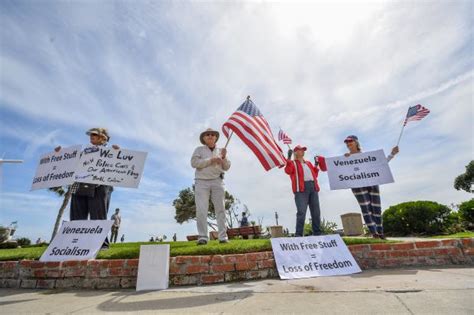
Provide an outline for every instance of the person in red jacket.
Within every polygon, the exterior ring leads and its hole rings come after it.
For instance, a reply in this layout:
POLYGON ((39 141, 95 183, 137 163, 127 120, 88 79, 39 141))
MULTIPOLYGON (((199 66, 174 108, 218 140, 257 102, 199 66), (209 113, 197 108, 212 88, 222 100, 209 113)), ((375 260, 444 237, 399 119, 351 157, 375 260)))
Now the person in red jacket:
POLYGON ((312 222, 312 227, 313 235, 320 235, 320 209, 318 192, 320 190, 317 179, 319 170, 318 163, 322 171, 326 171, 326 165, 323 157, 319 157, 315 158, 315 166, 310 162, 304 159, 305 152, 308 148, 298 145, 294 149, 295 159, 291 160, 293 152, 290 148, 288 152, 288 157, 285 169, 285 172, 291 177, 292 187, 295 197, 295 202, 297 210, 295 236, 303 236, 305 219, 308 206, 309 205, 312 222))

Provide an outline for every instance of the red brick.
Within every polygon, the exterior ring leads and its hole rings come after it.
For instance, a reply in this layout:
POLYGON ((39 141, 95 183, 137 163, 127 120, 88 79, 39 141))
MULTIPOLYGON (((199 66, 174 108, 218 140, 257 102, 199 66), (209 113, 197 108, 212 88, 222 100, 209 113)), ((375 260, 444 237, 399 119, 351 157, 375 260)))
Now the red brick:
POLYGON ((45 278, 46 276, 46 271, 43 269, 38 269, 33 272, 34 277, 39 278, 45 278))
POLYGON ((61 262, 47 262, 45 263, 46 267, 51 268, 59 268, 61 264, 61 262))
POLYGON ((200 259, 200 263, 203 264, 208 264, 211 260, 212 257, 210 256, 201 256, 200 259))
POLYGON ((221 255, 216 255, 212 256, 212 258, 210 262, 212 265, 219 264, 223 264, 224 262, 224 257, 221 255))
POLYGON ((432 256, 434 255, 433 250, 425 249, 418 249, 409 251, 408 250, 409 256, 432 256))
POLYGON ((241 254, 237 255, 227 255, 223 256, 224 258, 224 262, 227 263, 245 262, 247 261, 247 258, 245 254, 241 254))
POLYGON ((235 265, 235 269, 239 271, 246 270, 252 270, 257 269, 257 262, 253 261, 248 261, 244 262, 237 262, 235 265))
POLYGON ((265 252, 257 252, 255 253, 250 253, 246 254, 248 262, 249 261, 254 261, 261 260, 265 259, 267 255, 266 254, 265 252))
POLYGON ((222 264, 220 265, 213 265, 212 268, 212 272, 219 272, 234 271, 235 269, 235 265, 233 264, 222 264))
POLYGON ((371 244, 370 246, 371 250, 391 250, 391 245, 389 244, 371 244))
POLYGON ((0 269, 12 269, 16 268, 16 267, 18 264, 18 262, 14 261, 7 261, 5 262, 0 262, 0 269))
POLYGON ((171 264, 169 269, 169 273, 173 275, 180 274, 182 274, 180 266, 179 266, 175 264, 171 264))
POLYGON ((63 269, 65 267, 74 267, 78 265, 80 263, 77 261, 64 261, 63 263, 62 261, 62 265, 63 269))
POLYGON ((455 239, 449 239, 445 240, 441 240, 442 247, 443 246, 456 247, 459 243, 459 241, 455 239))
POLYGON ((463 252, 458 248, 442 248, 438 249, 434 249, 434 254, 438 256, 448 255, 449 256, 462 256, 463 254, 463 252))
POLYGON ((122 276, 123 274, 123 269, 121 268, 110 268, 109 270, 109 274, 112 276, 122 276))
POLYGON ((365 244, 358 244, 356 245, 352 245, 348 246, 349 249, 352 253, 357 252, 365 252, 369 250, 370 249, 369 245, 365 244))
POLYGON ((210 284, 224 282, 224 274, 213 274, 209 275, 202 275, 201 278, 201 282, 204 284, 210 284))
POLYGON ((387 254, 385 254, 391 252, 389 251, 370 251, 367 253, 367 257, 370 258, 375 258, 380 259, 385 258, 387 254))
POLYGON ((127 267, 138 267, 139 260, 137 259, 129 259, 125 261, 127 262, 126 263, 127 267))
POLYGON ((265 259, 267 260, 258 261, 258 265, 259 269, 271 268, 275 268, 276 267, 275 260, 273 259, 265 259))
POLYGON ((31 267, 31 265, 33 261, 29 260, 21 260, 19 263, 21 268, 27 268, 31 267))
POLYGON ((463 238, 465 239, 461 239, 461 241, 463 245, 464 246, 469 248, 473 248, 474 246, 474 238, 463 238))
POLYGON ((464 249, 465 256, 466 255, 473 256, 474 254, 474 248, 466 248, 468 249, 464 249))
POLYGON ((409 256, 408 251, 388 251, 390 252, 386 252, 388 253, 390 257, 405 257, 409 256))
POLYGON ((119 260, 113 260, 109 261, 109 268, 122 267, 123 267, 125 261, 121 259, 119 260))
POLYGON ((416 248, 429 248, 440 247, 440 241, 418 241, 420 242, 415 242, 416 248))
POLYGON ((414 243, 400 243, 398 244, 393 244, 391 245, 393 250, 407 250, 414 249, 414 243))
POLYGON ((185 273, 187 274, 204 273, 208 273, 209 271, 209 265, 205 264, 207 265, 194 265, 186 266, 185 273))
POLYGON ((46 271, 46 277, 51 278, 58 278, 63 277, 63 271, 62 271, 59 269, 49 269, 47 270, 46 271))
POLYGON ((179 264, 183 264, 187 263, 196 264, 200 262, 200 260, 199 256, 177 256, 176 259, 176 263, 179 264))

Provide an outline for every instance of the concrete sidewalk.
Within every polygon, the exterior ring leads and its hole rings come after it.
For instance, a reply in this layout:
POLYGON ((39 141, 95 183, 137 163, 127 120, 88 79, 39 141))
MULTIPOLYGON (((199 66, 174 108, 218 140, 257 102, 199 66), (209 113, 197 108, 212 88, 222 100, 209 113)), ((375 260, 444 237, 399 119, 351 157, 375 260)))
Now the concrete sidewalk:
POLYGON ((355 314, 474 314, 474 268, 428 268, 422 269, 372 270, 350 276, 326 277, 286 281, 276 279, 197 287, 175 288, 158 292, 137 292, 129 290, 109 291, 76 291, 0 289, 0 314, 17 314, 76 313, 83 314, 106 313, 187 313, 200 314, 208 313, 231 314, 355 314))

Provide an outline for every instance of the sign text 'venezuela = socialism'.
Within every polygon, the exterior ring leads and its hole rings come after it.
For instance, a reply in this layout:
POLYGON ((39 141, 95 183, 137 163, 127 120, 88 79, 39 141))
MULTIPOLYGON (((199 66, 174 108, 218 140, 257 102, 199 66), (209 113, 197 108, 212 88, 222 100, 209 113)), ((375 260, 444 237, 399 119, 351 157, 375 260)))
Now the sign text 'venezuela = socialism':
MULTIPOLYGON (((286 273, 298 272, 318 270, 324 270, 344 268, 348 268, 354 265, 348 260, 341 261, 333 260, 335 261, 325 263, 313 262, 303 265, 288 266, 282 265, 283 271, 286 273)), ((300 242, 299 244, 295 243, 283 243, 279 244, 282 251, 290 251, 309 250, 321 248, 329 248, 338 247, 337 240, 332 240, 329 242, 320 241, 317 243, 308 243, 300 242)))
MULTIPOLYGON (((349 161, 339 160, 334 160, 333 162, 335 166, 350 166, 367 163, 370 162, 376 162, 377 158, 373 156, 369 156, 365 158, 364 158, 348 160, 349 161)), ((359 174, 355 173, 351 175, 343 175, 341 174, 337 177, 339 177, 339 181, 356 180, 365 179, 369 178, 380 177, 380 176, 379 172, 363 172, 359 174)))
MULTIPOLYGON (((82 249, 77 246, 72 247, 66 246, 66 248, 62 248, 54 247, 51 251, 50 256, 85 256, 89 254, 90 250, 88 249, 82 249)), ((92 228, 75 228, 67 227, 62 230, 62 234, 98 234, 102 233, 103 229, 99 226, 92 228)))

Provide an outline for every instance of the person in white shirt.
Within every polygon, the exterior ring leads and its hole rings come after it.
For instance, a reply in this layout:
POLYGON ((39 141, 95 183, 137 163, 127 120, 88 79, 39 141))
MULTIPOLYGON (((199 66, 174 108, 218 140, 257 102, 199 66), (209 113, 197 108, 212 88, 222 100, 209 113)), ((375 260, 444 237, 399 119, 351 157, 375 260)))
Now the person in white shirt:
POLYGON ((225 148, 217 148, 216 144, 219 138, 219 132, 209 128, 200 134, 199 140, 203 145, 195 149, 191 159, 191 165, 195 170, 195 197, 197 226, 199 237, 197 245, 205 245, 208 241, 208 225, 207 221, 209 205, 209 199, 211 198, 216 214, 218 229, 218 236, 220 243, 227 243, 228 239, 226 234, 225 217, 225 203, 224 175, 225 171, 229 170, 231 164, 227 156, 227 152, 225 148))
POLYGON ((111 217, 111 221, 112 219, 114 222, 111 229, 111 238, 110 242, 116 243, 118 235, 119 228, 121 223, 121 217, 119 213, 120 209, 116 207, 115 212, 111 217))

